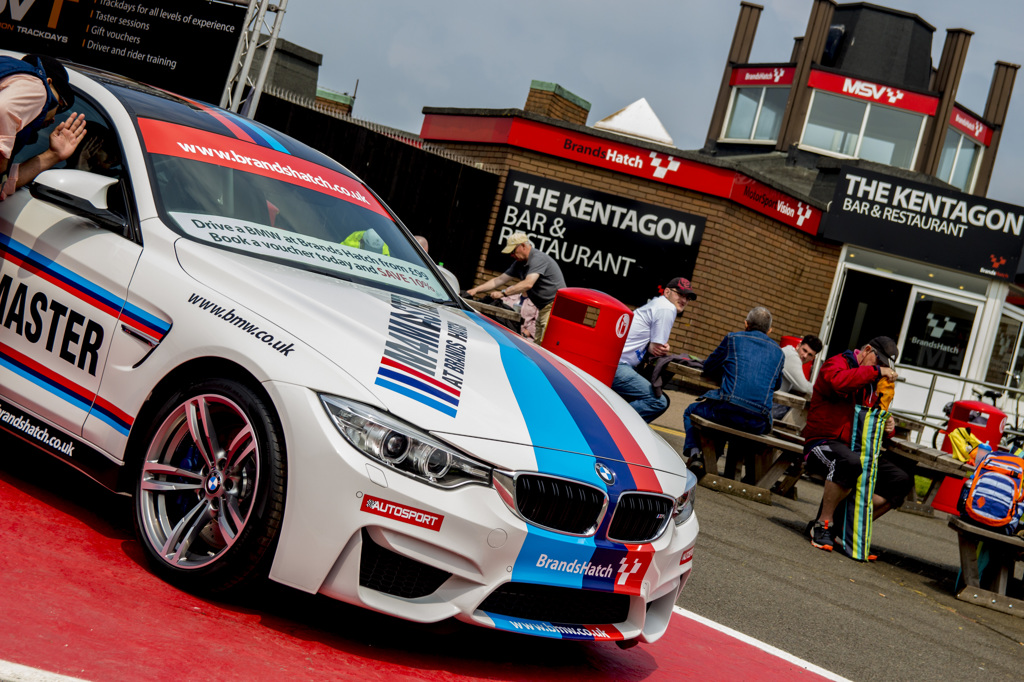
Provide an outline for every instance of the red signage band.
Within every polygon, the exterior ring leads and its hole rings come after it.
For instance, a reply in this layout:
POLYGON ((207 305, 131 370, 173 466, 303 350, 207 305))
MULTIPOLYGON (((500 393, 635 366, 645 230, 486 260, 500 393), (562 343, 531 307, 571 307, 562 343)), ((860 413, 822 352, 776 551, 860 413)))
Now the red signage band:
POLYGON ((345 175, 291 155, 238 139, 168 122, 139 118, 138 122, 146 149, 150 153, 177 157, 229 168, 279 180, 344 200, 390 218, 383 206, 357 181, 345 175))
POLYGON ((932 116, 937 110, 939 99, 935 97, 858 79, 812 69, 808 82, 810 87, 883 105, 932 116))
POLYGON ((737 201, 745 206, 797 229, 815 234, 821 221, 821 211, 730 169, 712 166, 667 154, 539 122, 513 117, 450 116, 441 114, 426 114, 421 132, 423 139, 505 144, 701 193, 737 201))
POLYGON ((730 77, 730 86, 786 86, 791 85, 794 79, 796 69, 792 67, 741 67, 732 69, 730 77))
POLYGON ((367 495, 364 495, 360 505, 362 511, 434 531, 439 531, 443 522, 444 516, 367 495))
POLYGON ((737 173, 729 197, 730 199, 747 207, 774 218, 808 234, 817 236, 822 215, 819 210, 782 192, 757 181, 737 173))
POLYGON ((986 147, 990 145, 993 132, 991 128, 979 120, 969 114, 958 108, 954 107, 951 113, 949 123, 953 128, 957 129, 986 147))

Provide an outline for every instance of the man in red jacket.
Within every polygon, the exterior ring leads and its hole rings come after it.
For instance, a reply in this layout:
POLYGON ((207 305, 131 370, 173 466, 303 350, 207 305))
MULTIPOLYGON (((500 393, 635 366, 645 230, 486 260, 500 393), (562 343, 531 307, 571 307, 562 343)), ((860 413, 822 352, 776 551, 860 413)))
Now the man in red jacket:
MULTIPOLYGON (((807 524, 812 546, 828 551, 833 549, 831 529, 834 511, 854 486, 862 470, 858 455, 851 450, 850 443, 852 434, 855 405, 871 406, 875 399, 876 382, 884 376, 894 380, 897 376, 894 366, 899 349, 891 338, 880 335, 858 350, 849 350, 828 359, 822 367, 815 382, 804 429, 806 468, 809 473, 817 473, 825 478, 822 502, 817 519, 807 524)), ((890 460, 880 459, 873 499, 873 515, 876 519, 901 501, 910 490, 913 478, 890 460)), ((886 434, 891 435, 894 430, 894 422, 891 416, 886 425, 886 434)))

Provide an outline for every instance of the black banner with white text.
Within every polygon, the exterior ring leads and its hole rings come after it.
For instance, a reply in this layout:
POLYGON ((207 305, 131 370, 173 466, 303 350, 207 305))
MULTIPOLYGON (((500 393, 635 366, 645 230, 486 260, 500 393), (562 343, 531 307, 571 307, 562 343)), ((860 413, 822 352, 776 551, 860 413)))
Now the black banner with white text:
POLYGON ((0 46, 6 49, 44 54, 107 70, 174 92, 215 104, 219 103, 246 15, 246 7, 203 0, 10 0, 0 0, 0 46))
POLYGON ((974 274, 999 279, 1012 280, 1016 272, 1024 240, 1024 208, 980 197, 864 170, 843 167, 822 231, 824 237, 974 274))
POLYGON ((706 218, 515 171, 510 171, 501 200, 494 240, 490 247, 486 267, 503 272, 512 262, 510 256, 501 252, 511 233, 521 231, 528 235, 536 248, 552 257, 559 264, 568 286, 598 289, 631 305, 641 305, 657 293, 657 285, 679 276, 691 279, 705 224, 706 218))

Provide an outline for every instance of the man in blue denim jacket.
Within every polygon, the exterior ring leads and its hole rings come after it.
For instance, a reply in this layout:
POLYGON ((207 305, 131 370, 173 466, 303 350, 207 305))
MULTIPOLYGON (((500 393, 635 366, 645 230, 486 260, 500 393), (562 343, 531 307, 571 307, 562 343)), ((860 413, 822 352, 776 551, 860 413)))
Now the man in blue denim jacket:
POLYGON ((754 434, 769 433, 772 427, 771 411, 774 393, 781 384, 785 356, 779 345, 768 336, 772 328, 771 312, 765 307, 755 307, 747 314, 744 331, 729 333, 704 363, 703 375, 720 382, 720 387, 705 394, 687 408, 684 414, 684 428, 686 433, 684 451, 688 457, 688 465, 699 478, 704 475, 704 462, 696 431, 691 428, 690 416, 696 415, 717 423, 754 434))

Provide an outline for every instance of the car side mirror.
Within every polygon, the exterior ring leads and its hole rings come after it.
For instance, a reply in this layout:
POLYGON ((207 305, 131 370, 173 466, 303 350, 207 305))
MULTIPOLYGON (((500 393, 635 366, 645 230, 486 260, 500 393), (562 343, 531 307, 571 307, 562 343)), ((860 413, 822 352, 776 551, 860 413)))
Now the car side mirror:
POLYGON ((127 228, 127 219, 109 210, 107 202, 107 192, 110 187, 118 183, 118 179, 79 170, 63 169, 51 169, 39 174, 30 187, 33 197, 57 205, 75 214, 97 222, 101 227, 125 235, 127 228))

